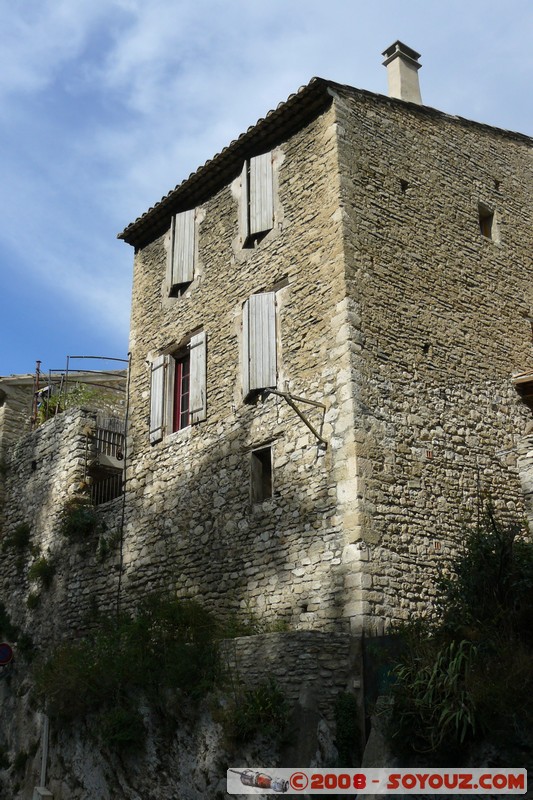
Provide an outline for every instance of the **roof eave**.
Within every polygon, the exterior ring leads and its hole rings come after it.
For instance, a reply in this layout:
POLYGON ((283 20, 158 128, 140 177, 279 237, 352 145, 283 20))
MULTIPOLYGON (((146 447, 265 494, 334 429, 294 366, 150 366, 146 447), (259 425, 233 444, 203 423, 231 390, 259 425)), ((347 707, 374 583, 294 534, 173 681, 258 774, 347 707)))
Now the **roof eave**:
POLYGON ((329 89, 330 83, 320 78, 313 78, 310 82, 251 127, 172 190, 155 205, 125 228, 117 237, 136 247, 142 246, 158 237, 168 228, 170 216, 178 211, 194 207, 232 180, 241 171, 243 161, 262 147, 271 148, 326 108, 332 102, 332 95, 329 89))

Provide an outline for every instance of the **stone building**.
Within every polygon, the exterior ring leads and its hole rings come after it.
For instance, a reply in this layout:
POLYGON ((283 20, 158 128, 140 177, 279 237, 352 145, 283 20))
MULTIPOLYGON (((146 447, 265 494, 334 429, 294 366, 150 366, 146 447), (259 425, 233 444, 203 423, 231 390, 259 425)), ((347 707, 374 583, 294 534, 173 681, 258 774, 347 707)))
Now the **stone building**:
POLYGON ((519 464, 527 463, 529 408, 525 400, 531 387, 533 291, 529 273, 533 248, 531 138, 443 113, 422 104, 418 82, 418 54, 398 42, 385 52, 391 97, 315 78, 225 148, 119 234, 135 251, 131 336, 130 430, 124 563, 126 589, 133 593, 158 583, 226 612, 246 610, 297 628, 379 630, 388 622, 428 608, 433 596, 433 583, 489 492, 503 517, 524 513, 519 464))

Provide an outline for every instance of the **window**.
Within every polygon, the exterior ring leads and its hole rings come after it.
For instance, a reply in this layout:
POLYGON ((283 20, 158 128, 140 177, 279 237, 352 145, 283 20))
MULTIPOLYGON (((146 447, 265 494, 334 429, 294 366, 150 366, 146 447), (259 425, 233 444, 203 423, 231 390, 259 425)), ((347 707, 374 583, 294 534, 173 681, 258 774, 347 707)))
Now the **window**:
POLYGON ((494 212, 487 206, 481 203, 478 204, 479 222, 480 232, 485 237, 491 239, 497 239, 496 232, 497 233, 494 216, 494 212))
POLYGON ((169 366, 173 374, 172 407, 169 422, 169 428, 173 432, 186 428, 190 423, 190 355, 188 352, 180 358, 175 358, 171 357, 169 366))
POLYGON ((170 232, 170 242, 167 257, 167 284, 169 296, 179 296, 183 291, 184 287, 193 280, 196 262, 196 209, 179 213, 172 217, 170 232))
POLYGON ((274 202, 272 152, 248 159, 244 165, 241 176, 240 233, 243 247, 252 247, 273 228, 274 220, 274 202))
POLYGON ((150 443, 156 443, 165 436, 206 419, 206 333, 202 331, 192 337, 187 345, 174 353, 160 355, 152 362, 151 371, 150 443))
POLYGON ((272 454, 272 446, 268 446, 252 451, 251 456, 251 495, 252 503, 256 503, 261 502, 273 496, 272 454))
POLYGON ((243 305, 243 394, 245 399, 252 391, 268 388, 275 388, 277 384, 276 312, 275 292, 270 292, 252 295, 243 305))

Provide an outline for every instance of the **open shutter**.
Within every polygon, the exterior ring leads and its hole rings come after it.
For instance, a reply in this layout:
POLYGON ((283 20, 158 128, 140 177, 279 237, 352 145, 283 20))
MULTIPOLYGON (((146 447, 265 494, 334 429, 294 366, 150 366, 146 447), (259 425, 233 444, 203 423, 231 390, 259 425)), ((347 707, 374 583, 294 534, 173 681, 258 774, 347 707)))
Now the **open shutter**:
POLYGON ((244 244, 250 233, 249 216, 249 182, 248 161, 245 161, 241 175, 241 195, 239 209, 239 227, 241 238, 241 242, 244 244))
POLYGON ((249 235, 267 231, 273 228, 273 179, 272 156, 270 152, 250 159, 250 188, 249 235))
POLYGON ((206 419, 206 413, 207 409, 206 400, 206 332, 202 331, 192 337, 189 345, 190 351, 190 418, 191 424, 193 424, 206 419))
POLYGON ((243 311, 243 388, 245 397, 250 391, 277 386, 276 328, 275 292, 252 295, 246 302, 243 311))
POLYGON ((178 286, 192 281, 194 277, 196 238, 195 209, 175 214, 171 221, 170 244, 167 262, 167 280, 169 291, 178 286))
POLYGON ((165 392, 165 376, 168 356, 158 356, 153 361, 151 367, 151 391, 150 398, 151 402, 150 411, 150 443, 155 443, 159 441, 163 438, 164 430, 165 392))

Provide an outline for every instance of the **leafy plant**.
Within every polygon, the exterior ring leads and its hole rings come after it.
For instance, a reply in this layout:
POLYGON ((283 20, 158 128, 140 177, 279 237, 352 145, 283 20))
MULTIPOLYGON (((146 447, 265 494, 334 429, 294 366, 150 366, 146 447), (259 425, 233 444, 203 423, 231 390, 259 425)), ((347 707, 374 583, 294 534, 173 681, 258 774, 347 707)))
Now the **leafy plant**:
POLYGON ((70 386, 67 392, 63 392, 42 398, 37 413, 37 423, 42 424, 50 418, 64 411, 69 408, 78 407, 86 407, 100 409, 111 403, 115 400, 115 396, 108 391, 78 383, 70 386))
POLYGON ((278 738, 283 736, 288 722, 289 713, 287 703, 281 690, 273 679, 269 678, 253 688, 241 688, 226 708, 222 716, 222 724, 226 735, 232 742, 241 743, 247 741, 259 733, 278 738))
MULTIPOLYGON (((211 615, 197 603, 155 595, 146 599, 137 613, 116 618, 99 618, 97 630, 84 640, 60 645, 48 661, 39 665, 34 673, 37 696, 45 703, 51 717, 63 721, 79 719, 92 712, 103 714, 106 721, 106 741, 118 744, 121 739, 127 748, 126 735, 121 733, 129 714, 131 720, 136 719, 136 699, 142 694, 157 704, 164 690, 174 690, 191 699, 200 697, 213 686, 218 673, 218 651, 215 640, 216 624, 211 615)), ((140 742, 139 726, 134 724, 131 741, 140 742)))
POLYGON ((44 556, 42 556, 33 563, 28 572, 28 577, 30 581, 40 581, 44 589, 49 589, 52 583, 56 570, 55 565, 44 556))
POLYGON ((40 594, 37 592, 31 592, 28 596, 26 603, 28 609, 33 610, 39 606, 40 600, 40 594))
POLYGON ((394 705, 389 734, 397 748, 444 755, 462 752, 468 742, 483 734, 504 741, 515 735, 517 730, 532 731, 533 724, 533 544, 522 537, 519 524, 502 524, 496 520, 492 504, 488 502, 485 514, 477 528, 466 535, 464 551, 452 565, 452 575, 441 579, 437 618, 432 621, 416 621, 399 631, 406 645, 392 672, 394 705))
POLYGON ((103 744, 108 748, 122 752, 129 752, 138 750, 144 743, 146 736, 146 732, 141 714, 136 709, 119 707, 101 712, 98 719, 98 724, 103 744))
POLYGON ((31 541, 31 529, 28 523, 18 524, 10 535, 6 536, 2 544, 2 551, 4 552, 11 548, 17 551, 19 554, 25 551, 31 541))
POLYGON ((19 628, 12 623, 4 604, 0 601, 0 635, 10 641, 16 641, 19 635, 19 628))
POLYGON ((476 733, 476 712, 474 700, 468 681, 478 651, 469 641, 452 641, 428 652, 425 659, 418 650, 411 650, 405 663, 398 666, 394 673, 397 680, 395 691, 396 706, 395 711, 402 721, 394 735, 404 737, 408 732, 411 749, 421 752, 434 752, 444 744, 451 748, 456 743, 462 744, 467 737, 476 733), (409 687, 408 693, 400 691, 397 687, 409 687))
POLYGON ((66 537, 72 541, 84 541, 97 531, 99 522, 98 514, 95 509, 90 503, 89 499, 83 496, 78 496, 68 501, 63 510, 61 520, 61 533, 66 537))

